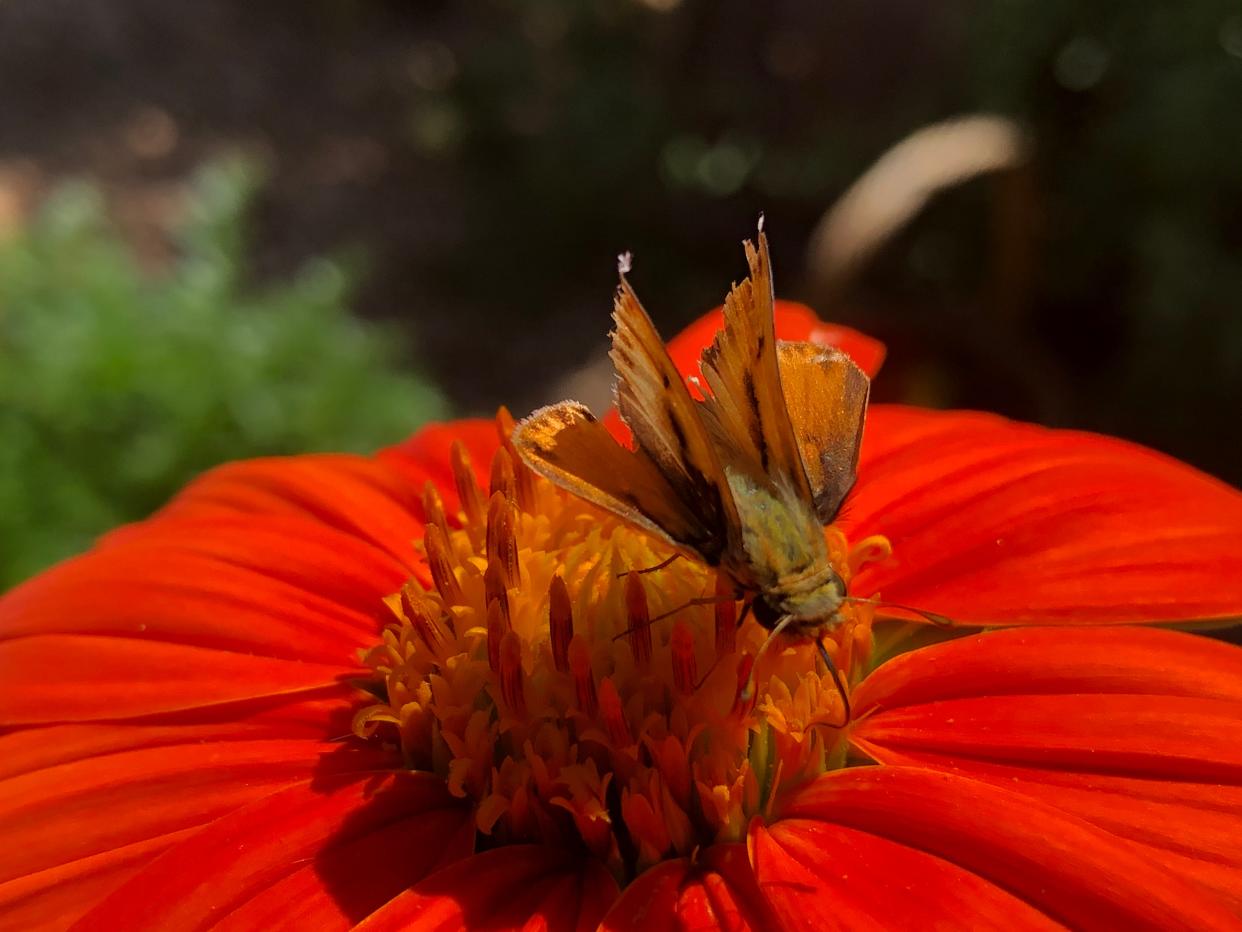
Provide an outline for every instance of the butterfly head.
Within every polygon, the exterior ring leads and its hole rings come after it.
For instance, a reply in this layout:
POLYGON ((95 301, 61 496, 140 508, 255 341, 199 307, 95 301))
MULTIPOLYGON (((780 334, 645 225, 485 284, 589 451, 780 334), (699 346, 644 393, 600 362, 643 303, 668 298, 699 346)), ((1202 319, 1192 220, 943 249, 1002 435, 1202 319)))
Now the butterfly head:
POLYGON ((830 567, 824 567, 814 580, 802 585, 774 588, 758 594, 754 599, 752 609, 757 620, 770 631, 785 616, 792 616, 795 620, 791 627, 794 633, 813 634, 839 621, 838 612, 847 598, 846 584, 839 574, 830 567))

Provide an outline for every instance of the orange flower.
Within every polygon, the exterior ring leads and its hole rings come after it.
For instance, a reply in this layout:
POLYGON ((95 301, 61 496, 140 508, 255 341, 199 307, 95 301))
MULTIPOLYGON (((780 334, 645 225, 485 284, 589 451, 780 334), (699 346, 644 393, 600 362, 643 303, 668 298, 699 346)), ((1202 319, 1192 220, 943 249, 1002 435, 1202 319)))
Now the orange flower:
MULTIPOLYGON (((859 597, 890 600, 953 618, 955 629, 887 618, 874 602, 855 603, 829 646, 850 683, 855 716, 844 726, 840 697, 805 646, 771 650, 758 664, 753 698, 742 696, 763 631, 728 602, 663 612, 716 589, 712 573, 684 559, 639 576, 670 554, 658 543, 534 477, 507 452, 493 423, 471 421, 430 428, 378 457, 309 456, 235 463, 202 477, 152 520, 128 527, 0 599, 0 915, 14 928, 399 928, 702 929, 954 926, 1227 928, 1242 914, 1242 650, 1193 635, 1134 624, 1227 621, 1242 615, 1242 495, 1182 464, 1122 441, 1010 422, 994 416, 875 406, 869 414, 858 484, 841 523, 826 530, 836 567, 859 597)), ((874 373, 884 349, 851 330, 824 327, 804 307, 779 307, 781 336, 836 341, 874 373)), ((671 348, 688 363, 715 327, 710 316, 671 348)))

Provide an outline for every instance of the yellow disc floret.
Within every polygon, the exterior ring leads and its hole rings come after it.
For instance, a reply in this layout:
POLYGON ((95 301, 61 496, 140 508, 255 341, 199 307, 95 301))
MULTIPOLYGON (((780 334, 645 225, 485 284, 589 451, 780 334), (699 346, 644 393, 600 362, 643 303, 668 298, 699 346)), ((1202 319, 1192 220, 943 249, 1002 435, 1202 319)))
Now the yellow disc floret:
MULTIPOLYGON (((495 843, 536 840, 569 842, 577 838, 622 877, 712 842, 742 840, 751 816, 773 812, 790 789, 842 762, 844 705, 813 644, 783 639, 765 653, 754 671, 754 659, 768 632, 751 619, 737 627, 742 609, 727 578, 688 558, 676 558, 665 544, 535 476, 503 445, 494 458, 487 496, 479 489, 463 446, 455 446, 452 461, 461 511, 449 519, 434 485, 424 491, 426 572, 385 601, 394 619, 365 659, 382 683, 384 700, 359 711, 353 727, 359 736, 398 742, 408 767, 440 773, 454 795, 475 800, 477 829, 495 843)), ((849 602, 824 644, 848 682, 870 651, 871 606, 849 602)), ((825 530, 834 568, 847 582, 860 563, 887 554, 887 541, 869 538, 851 551, 839 530, 825 530)), ((506 439, 512 424, 503 411, 497 427, 506 439)))

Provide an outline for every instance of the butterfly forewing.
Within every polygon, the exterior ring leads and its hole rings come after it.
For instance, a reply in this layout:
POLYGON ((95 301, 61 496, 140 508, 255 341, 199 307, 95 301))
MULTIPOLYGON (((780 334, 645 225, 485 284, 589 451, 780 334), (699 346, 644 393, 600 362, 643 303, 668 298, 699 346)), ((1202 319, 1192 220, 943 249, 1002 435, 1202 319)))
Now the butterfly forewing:
POLYGON ((715 539, 695 545, 710 562, 716 563, 732 544, 732 533, 737 525, 736 511, 720 457, 703 418, 701 405, 693 399, 656 329, 624 278, 617 294, 614 312, 615 327, 611 355, 617 374, 616 397, 620 415, 632 432, 639 449, 646 454, 689 510, 699 516, 702 526, 715 530, 715 539))
POLYGON ((701 366, 713 396, 709 403, 722 447, 733 452, 740 466, 769 481, 775 490, 808 502, 811 494, 795 431, 791 424, 782 388, 774 326, 774 297, 766 235, 759 233, 758 248, 748 241, 745 245, 751 277, 732 288, 724 307, 725 325, 703 356, 701 366))
POLYGON ((869 378, 849 357, 839 350, 803 342, 778 344, 778 353, 781 378, 789 418, 796 435, 819 523, 828 524, 833 520, 855 480, 869 390, 869 378))

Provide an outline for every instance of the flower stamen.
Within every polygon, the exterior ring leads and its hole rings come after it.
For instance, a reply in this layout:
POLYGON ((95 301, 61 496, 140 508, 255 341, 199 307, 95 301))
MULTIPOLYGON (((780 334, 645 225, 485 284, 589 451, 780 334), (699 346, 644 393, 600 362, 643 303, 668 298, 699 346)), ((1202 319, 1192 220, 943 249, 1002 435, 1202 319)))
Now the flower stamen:
POLYGON ((421 641, 432 654, 438 653, 443 640, 438 630, 438 608, 410 585, 406 584, 400 591, 400 601, 402 611, 421 641))
POLYGON ((598 696, 591 667, 590 650, 584 637, 575 634, 570 642, 567 654, 570 667, 574 679, 577 704, 577 708, 589 718, 594 718, 599 708, 598 696))
POLYGON ((625 598, 628 626, 627 631, 629 644, 636 662, 641 669, 647 669, 650 665, 652 653, 652 638, 650 614, 646 594, 640 575, 633 570, 627 574, 625 588, 625 598))
MULTIPOLYGON (((497 491, 491 497, 488 508, 487 534, 486 541, 489 567, 494 564, 498 569, 498 576, 503 581, 506 588, 518 586, 520 579, 520 569, 514 532, 513 507, 512 501, 501 491, 497 491)), ((504 451, 500 450, 497 457, 504 456, 504 451)))
POLYGON ((560 574, 554 576, 549 588, 549 624, 550 640, 555 669, 563 673, 569 671, 569 646, 574 635, 573 628, 572 606, 567 588, 560 574))
POLYGON ((611 677, 605 677, 600 684, 598 694, 600 712, 610 740, 616 748, 625 749, 633 746, 635 741, 625 717, 620 697, 611 677))
POLYGON ((696 687, 697 670, 694 649, 694 635, 686 623, 679 620, 674 626, 670 642, 670 647, 674 684, 679 693, 684 696, 692 696, 696 687))
POLYGON ((505 613, 499 600, 493 600, 488 602, 487 619, 487 652, 489 668, 496 674, 501 674, 501 650, 504 639, 511 633, 505 613))
POLYGON ((465 514, 467 523, 478 526, 482 522, 484 514, 481 493, 475 477, 470 457, 463 443, 459 440, 453 443, 450 450, 450 458, 454 482, 462 510, 465 514))
POLYGON ((448 606, 464 604, 465 599, 454 570, 454 562, 444 533, 437 524, 427 526, 424 539, 424 548, 432 581, 444 602, 448 606))
POLYGON ((435 527, 446 541, 450 533, 441 495, 432 482, 428 481, 424 487, 422 495, 422 505, 425 524, 428 529, 435 527))
POLYGON ((494 498, 496 494, 501 494, 505 500, 516 504, 516 479, 513 466, 513 460, 507 451, 502 447, 496 454, 492 461, 489 483, 489 495, 494 498))
POLYGON ((509 410, 502 406, 498 411, 496 422, 502 448, 507 452, 514 475, 516 503, 523 512, 530 512, 535 506, 536 497, 535 488, 535 474, 521 461, 512 444, 512 437, 516 424, 509 410))
POLYGON ((505 633, 500 644, 499 673, 503 698, 510 712, 517 718, 526 715, 526 707, 524 691, 524 679, 521 658, 521 640, 510 630, 505 633))
POLYGON ((503 565, 499 561, 491 560, 487 564, 484 574, 484 584, 485 598, 489 613, 493 604, 498 605, 506 628, 510 625, 511 616, 507 582, 503 565))
MULTIPOLYGON (((447 514, 438 489, 428 486, 423 493, 425 568, 386 601, 394 620, 366 656, 384 700, 358 711, 354 731, 365 738, 391 731, 409 766, 440 773, 453 794, 476 801, 476 826, 495 844, 577 836, 623 879, 654 859, 690 855, 700 844, 743 841, 749 819, 769 809, 778 813, 786 794, 844 758, 843 695, 868 658, 874 601, 850 597, 821 628, 825 654, 840 671, 840 692, 812 640, 770 632, 749 615, 727 574, 676 554, 662 542, 540 479, 520 461, 506 440, 513 421, 503 411, 496 420, 503 442, 491 461, 486 500, 463 444, 454 444, 450 457, 460 510, 447 514)), ((824 530, 831 566, 848 585, 855 570, 892 552, 884 539, 868 539, 853 547, 835 526, 824 530)))

